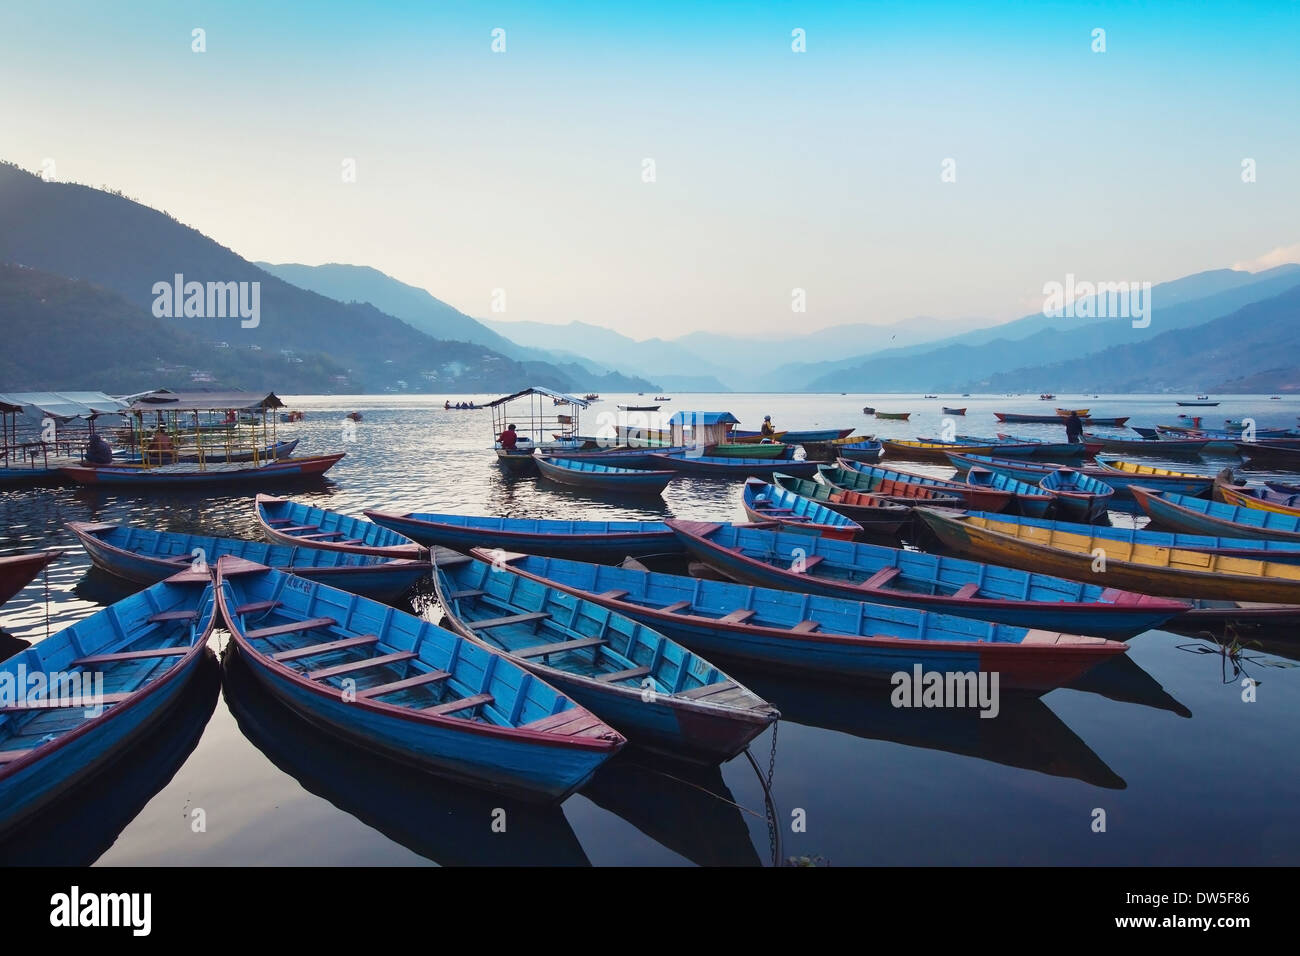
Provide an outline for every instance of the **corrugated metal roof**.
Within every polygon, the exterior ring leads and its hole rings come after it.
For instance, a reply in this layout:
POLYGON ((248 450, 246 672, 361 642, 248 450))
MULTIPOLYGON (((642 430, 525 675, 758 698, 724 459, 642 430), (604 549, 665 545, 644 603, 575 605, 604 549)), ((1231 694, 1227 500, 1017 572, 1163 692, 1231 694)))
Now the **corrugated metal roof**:
POLYGON ((0 394, 0 402, 12 406, 18 406, 23 414, 38 418, 49 417, 59 421, 67 421, 78 418, 90 419, 102 414, 117 414, 126 410, 127 403, 101 392, 89 391, 71 391, 67 392, 29 392, 0 394))
POLYGON ((677 412, 669 420, 669 425, 702 425, 707 426, 721 424, 740 424, 739 420, 731 412, 693 412, 677 412))
POLYGON ((542 387, 530 387, 513 394, 499 398, 480 407, 487 408, 495 407, 524 396, 532 394, 538 394, 548 396, 554 399, 559 399, 582 408, 589 408, 589 403, 584 399, 542 387))
POLYGON ((129 407, 131 411, 222 411, 226 410, 251 411, 285 407, 283 402, 273 393, 221 392, 174 392, 160 390, 136 397, 129 407))

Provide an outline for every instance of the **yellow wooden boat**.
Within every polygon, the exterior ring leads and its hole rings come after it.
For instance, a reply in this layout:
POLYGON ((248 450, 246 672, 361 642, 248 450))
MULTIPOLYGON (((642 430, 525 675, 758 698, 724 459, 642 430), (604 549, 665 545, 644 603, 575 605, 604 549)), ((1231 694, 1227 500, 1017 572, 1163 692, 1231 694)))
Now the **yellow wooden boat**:
POLYGON ((1150 595, 1291 604, 1300 604, 1300 565, 1246 559, 1227 555, 1129 542, 1090 534, 1087 526, 1055 522, 1052 527, 1041 527, 992 516, 919 508, 915 510, 946 547, 977 560, 1039 573, 1052 574, 1150 595))
POLYGON ((948 453, 952 453, 988 456, 995 454, 995 445, 970 445, 955 443, 940 443, 909 440, 882 439, 882 444, 891 456, 906 460, 934 462, 949 465, 948 453))
POLYGON ((1108 470, 1120 472, 1135 476, 1147 476, 1181 478, 1207 481, 1212 480, 1205 475, 1183 472, 1125 460, 1107 458, 1103 461, 1098 460, 1098 466, 1108 470))
POLYGON ((1300 516, 1300 508, 1291 507, 1264 499, 1259 498, 1231 487, 1221 482, 1217 482, 1215 486, 1215 496, 1223 503, 1236 506, 1242 506, 1257 510, 1292 516, 1300 516))

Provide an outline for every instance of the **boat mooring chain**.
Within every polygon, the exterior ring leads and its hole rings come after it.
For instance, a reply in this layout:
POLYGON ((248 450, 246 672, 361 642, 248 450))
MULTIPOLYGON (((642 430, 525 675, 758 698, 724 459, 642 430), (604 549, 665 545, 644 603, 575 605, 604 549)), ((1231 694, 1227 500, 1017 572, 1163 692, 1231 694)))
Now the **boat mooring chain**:
POLYGON ((772 724, 772 734, 768 773, 765 779, 748 746, 744 751, 745 755, 750 762, 763 789, 765 798, 766 818, 768 826, 770 852, 773 866, 780 866, 781 856, 780 828, 776 804, 771 789, 774 774, 779 720, 772 724))

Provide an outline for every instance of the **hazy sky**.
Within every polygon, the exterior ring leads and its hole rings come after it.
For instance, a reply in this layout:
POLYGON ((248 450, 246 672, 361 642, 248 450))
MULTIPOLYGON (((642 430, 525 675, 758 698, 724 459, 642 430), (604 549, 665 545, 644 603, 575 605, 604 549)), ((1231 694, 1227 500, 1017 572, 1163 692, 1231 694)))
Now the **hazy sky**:
POLYGON ((0 157, 35 171, 52 158, 57 179, 109 186, 172 214, 251 260, 370 264, 478 316, 560 322, 578 318, 640 337, 704 330, 758 334, 915 316, 1010 318, 1041 307, 1043 283, 1065 279, 1157 281, 1259 258, 1300 262, 1300 3, 1146 4, 425 3, 61 2, 0 5, 0 157), (807 313, 792 313, 792 289, 806 289, 807 313), (506 313, 492 315, 493 289, 505 289, 506 313), (206 30, 206 53, 192 52, 192 29, 206 30), (1255 160, 1257 182, 1242 183, 1242 159, 1255 160), (493 29, 505 29, 505 53, 492 53, 493 29), (806 31, 806 53, 792 52, 794 29, 806 31), (356 182, 342 182, 346 158, 356 161, 356 182), (1105 53, 1093 52, 1095 28, 1105 29, 1105 53), (941 181, 947 158, 955 160, 956 182, 941 181), (644 160, 654 160, 655 183, 643 182, 644 160))

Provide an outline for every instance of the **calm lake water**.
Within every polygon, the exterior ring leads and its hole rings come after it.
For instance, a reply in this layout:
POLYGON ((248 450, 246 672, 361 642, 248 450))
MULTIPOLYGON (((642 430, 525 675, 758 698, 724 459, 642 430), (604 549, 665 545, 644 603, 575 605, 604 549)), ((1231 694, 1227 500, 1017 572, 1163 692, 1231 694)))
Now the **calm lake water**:
MULTIPOLYGON (((772 777, 781 856, 819 858, 828 864, 1281 864, 1300 863, 1300 766, 1295 759, 1300 718, 1300 638, 1246 649, 1245 674, 1259 681, 1255 703, 1243 702, 1242 675, 1202 640, 1154 630, 1132 640, 1130 654, 1070 687, 1033 699, 1003 700, 999 717, 891 708, 887 690, 873 693, 792 681, 729 664, 729 671, 782 710, 774 750, 770 731, 751 745, 757 765, 772 777), (1106 813, 1105 833, 1091 827, 1098 808, 1106 813)), ((536 809, 393 766, 309 728, 260 690, 237 664, 223 672, 214 664, 179 713, 108 772, 0 848, 0 862, 198 865, 467 864, 770 864, 774 856, 762 785, 743 755, 714 771, 690 770, 628 750, 559 808, 536 809), (496 809, 506 810, 504 834, 492 829, 496 809)), ((302 437, 301 453, 348 452, 324 486, 295 494, 310 503, 356 515, 368 507, 535 517, 741 519, 739 483, 678 479, 657 505, 628 504, 569 493, 535 479, 506 477, 491 455, 488 411, 443 411, 441 396, 289 397, 308 421, 279 427, 281 436, 302 437), (357 409, 365 416, 352 435, 345 431, 344 414, 357 409)), ((0 612, 0 627, 34 642, 127 593, 114 579, 93 570, 62 522, 99 521, 257 538, 250 494, 208 497, 153 491, 142 497, 66 488, 0 492, 0 553, 57 546, 71 550, 0 612)), ((750 429, 771 413, 777 428, 846 427, 890 437, 930 436, 942 430, 941 404, 969 407, 958 433, 988 436, 998 430, 992 410, 1043 413, 1059 405, 1130 417, 1133 425, 1174 423, 1179 412, 1203 412, 1205 428, 1250 415, 1261 428, 1295 426, 1300 401, 1236 396, 1211 409, 1178 409, 1171 396, 941 397, 862 395, 681 395, 664 410, 731 410, 750 429), (911 422, 882 421, 862 415, 862 407, 914 412, 911 422)), ((617 403, 650 400, 611 395, 582 417, 585 433, 617 403)), ((1212 472, 1235 459, 1169 462, 1170 467, 1212 472)), ((1013 426, 1015 434, 1064 436, 1060 426, 1013 426)), ((941 476, 949 469, 915 466, 941 476)))

